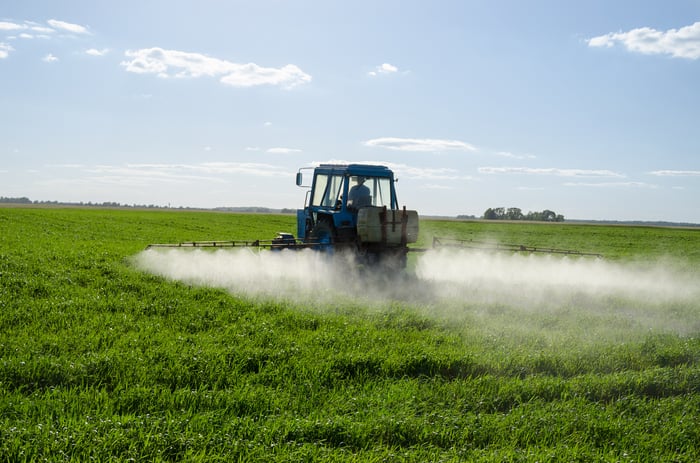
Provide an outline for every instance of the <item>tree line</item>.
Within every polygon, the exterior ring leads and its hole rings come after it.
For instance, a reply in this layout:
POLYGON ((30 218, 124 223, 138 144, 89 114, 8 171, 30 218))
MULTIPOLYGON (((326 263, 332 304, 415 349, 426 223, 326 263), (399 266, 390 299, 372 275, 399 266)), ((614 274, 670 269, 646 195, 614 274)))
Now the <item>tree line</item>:
POLYGON ((24 204, 32 204, 32 202, 29 198, 23 197, 16 198, 8 197, 0 197, 0 203, 24 204))
POLYGON ((77 202, 51 201, 44 201, 32 200, 26 197, 8 197, 0 196, 0 204, 16 204, 39 205, 64 206, 76 206, 97 207, 120 208, 165 208, 165 206, 160 206, 151 204, 145 205, 132 204, 132 205, 109 201, 103 202, 77 202))
POLYGON ((8 197, 0 196, 0 204, 21 204, 32 205, 55 206, 71 206, 105 208, 127 208, 150 209, 169 209, 192 210, 210 210, 226 212, 255 213, 272 214, 270 213, 292 214, 296 214, 296 209, 283 208, 281 209, 276 209, 264 207, 225 207, 203 208, 179 206, 174 207, 150 204, 124 204, 117 202, 72 202, 50 201, 42 201, 32 200, 26 197, 8 197))
POLYGON ((533 212, 523 213, 521 209, 514 207, 509 208, 499 207, 494 208, 488 208, 484 213, 482 218, 488 220, 514 220, 533 221, 556 222, 563 222, 565 219, 563 215, 557 214, 553 211, 546 209, 540 212, 533 212))

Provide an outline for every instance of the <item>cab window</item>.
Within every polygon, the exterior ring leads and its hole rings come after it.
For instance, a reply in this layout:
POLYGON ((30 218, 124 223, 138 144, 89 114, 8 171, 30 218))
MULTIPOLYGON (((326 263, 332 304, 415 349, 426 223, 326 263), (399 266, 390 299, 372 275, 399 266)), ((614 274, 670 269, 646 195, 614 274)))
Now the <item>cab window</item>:
POLYGON ((369 189, 370 203, 365 205, 371 205, 371 206, 392 208, 391 187, 391 182, 389 178, 381 177, 350 176, 349 188, 351 189, 360 183, 359 179, 363 179, 363 185, 369 189))
POLYGON ((380 207, 386 206, 388 208, 392 208, 391 195, 391 184, 389 178, 368 178, 367 185, 370 189, 372 200, 372 205, 380 207))
POLYGON ((340 175, 317 174, 315 178, 314 191, 311 204, 314 206, 329 207, 334 207, 341 196, 344 176, 340 175))

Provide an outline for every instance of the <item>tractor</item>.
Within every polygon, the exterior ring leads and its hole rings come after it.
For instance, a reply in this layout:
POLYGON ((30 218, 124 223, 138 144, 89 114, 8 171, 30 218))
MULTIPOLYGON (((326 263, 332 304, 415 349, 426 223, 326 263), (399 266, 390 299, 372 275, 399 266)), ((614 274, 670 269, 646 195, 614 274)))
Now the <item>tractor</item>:
POLYGON ((249 247, 266 248, 277 251, 287 249, 296 250, 308 248, 332 254, 337 252, 352 253, 360 264, 400 269, 405 268, 409 249, 407 245, 416 242, 418 237, 418 215, 416 211, 399 208, 396 194, 394 173, 387 166, 356 164, 322 164, 316 167, 300 168, 296 176, 297 186, 308 188, 304 208, 297 210, 297 237, 290 233, 281 232, 272 240, 191 241, 172 244, 152 244, 147 247, 249 247), (304 170, 314 170, 310 185, 304 183, 304 170))
MULTIPOLYGON (((387 166, 356 164, 343 165, 337 164, 323 164, 313 169, 313 176, 306 196, 304 209, 297 209, 297 233, 299 240, 320 250, 354 252, 360 263, 368 265, 378 264, 402 268, 406 266, 406 257, 409 250, 407 244, 416 242, 418 237, 418 212, 399 207, 395 186, 396 180, 392 171, 387 166)), ((305 187, 303 171, 311 168, 302 168, 296 175, 297 186, 305 187)))

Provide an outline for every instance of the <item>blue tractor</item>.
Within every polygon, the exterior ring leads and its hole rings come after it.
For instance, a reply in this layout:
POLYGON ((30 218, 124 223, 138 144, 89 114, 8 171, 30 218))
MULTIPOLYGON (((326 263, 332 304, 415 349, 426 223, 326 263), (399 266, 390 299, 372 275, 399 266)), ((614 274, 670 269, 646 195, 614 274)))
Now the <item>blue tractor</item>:
POLYGON ((304 208, 297 210, 297 237, 304 243, 325 251, 352 251, 362 263, 370 265, 379 264, 401 268, 405 267, 409 243, 416 242, 418 235, 418 213, 400 207, 396 195, 394 174, 387 166, 356 164, 322 164, 314 168, 301 168, 297 174, 296 182, 299 187, 311 187, 307 193, 304 208), (314 169, 310 185, 304 183, 303 172, 307 169, 314 169))

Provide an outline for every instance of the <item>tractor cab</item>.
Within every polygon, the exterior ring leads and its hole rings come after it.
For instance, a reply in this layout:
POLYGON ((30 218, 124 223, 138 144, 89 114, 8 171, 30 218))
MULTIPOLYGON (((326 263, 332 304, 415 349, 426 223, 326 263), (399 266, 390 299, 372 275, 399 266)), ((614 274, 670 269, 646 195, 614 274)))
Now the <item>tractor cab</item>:
MULTIPOLYGON (((304 209, 297 210, 297 219, 298 237, 305 240, 318 240, 339 243, 355 241, 358 217, 358 212, 361 208, 371 206, 395 210, 399 209, 395 191, 393 171, 384 166, 353 164, 348 165, 322 164, 314 169, 310 190, 307 194, 304 209)), ((304 186, 301 169, 297 175, 297 185, 304 186)))

